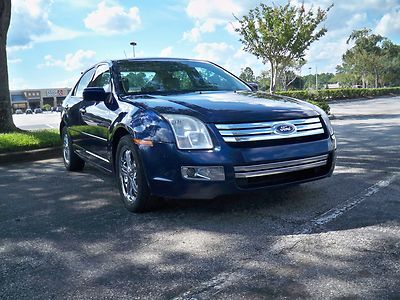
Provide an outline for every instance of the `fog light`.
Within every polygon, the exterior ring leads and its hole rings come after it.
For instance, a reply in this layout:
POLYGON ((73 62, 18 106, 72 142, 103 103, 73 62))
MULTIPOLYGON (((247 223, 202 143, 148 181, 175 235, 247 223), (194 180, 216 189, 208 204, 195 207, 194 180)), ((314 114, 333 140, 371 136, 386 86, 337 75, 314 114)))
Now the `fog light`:
POLYGON ((181 167, 181 171, 183 178, 190 180, 216 181, 224 181, 225 179, 224 167, 222 166, 204 166, 200 167, 192 166, 183 166, 185 167, 181 167))

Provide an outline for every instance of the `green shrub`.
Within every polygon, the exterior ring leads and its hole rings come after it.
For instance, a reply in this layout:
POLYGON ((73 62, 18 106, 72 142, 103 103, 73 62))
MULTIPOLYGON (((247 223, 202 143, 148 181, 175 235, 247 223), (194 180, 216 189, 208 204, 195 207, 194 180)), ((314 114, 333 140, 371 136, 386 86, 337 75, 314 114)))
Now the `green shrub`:
POLYGON ((372 97, 395 94, 400 94, 400 87, 394 87, 390 88, 351 88, 334 89, 314 90, 304 90, 284 91, 276 92, 276 94, 304 100, 309 102, 320 107, 329 113, 330 109, 329 105, 327 101, 332 100, 354 99, 357 98, 372 97))
POLYGON ((277 94, 287 96, 304 100, 310 100, 318 102, 320 101, 348 99, 379 96, 395 94, 400 94, 400 87, 394 87, 392 88, 368 88, 364 89, 354 88, 332 89, 318 90, 303 90, 287 91, 283 91, 277 92, 277 94))
POLYGON ((327 101, 318 101, 310 100, 306 100, 306 101, 319 107, 324 110, 327 114, 330 114, 330 107, 327 101))

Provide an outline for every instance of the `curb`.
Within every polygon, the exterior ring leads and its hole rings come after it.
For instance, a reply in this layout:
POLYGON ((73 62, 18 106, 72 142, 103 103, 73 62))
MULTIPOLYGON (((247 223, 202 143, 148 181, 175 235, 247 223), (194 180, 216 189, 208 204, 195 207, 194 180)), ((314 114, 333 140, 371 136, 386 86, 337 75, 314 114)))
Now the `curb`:
POLYGON ((32 161, 36 161, 54 158, 58 158, 62 156, 62 152, 61 147, 54 147, 50 148, 45 148, 41 149, 18 152, 4 153, 0 155, 0 165, 10 164, 15 163, 32 161))

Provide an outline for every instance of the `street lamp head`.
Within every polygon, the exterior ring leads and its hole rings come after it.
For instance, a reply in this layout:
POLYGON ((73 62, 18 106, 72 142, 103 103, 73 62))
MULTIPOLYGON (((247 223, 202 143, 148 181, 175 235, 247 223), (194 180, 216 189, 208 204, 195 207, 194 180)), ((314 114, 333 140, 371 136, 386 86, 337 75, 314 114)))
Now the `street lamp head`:
POLYGON ((137 44, 137 43, 133 41, 131 42, 130 43, 131 46, 136 46, 137 44))

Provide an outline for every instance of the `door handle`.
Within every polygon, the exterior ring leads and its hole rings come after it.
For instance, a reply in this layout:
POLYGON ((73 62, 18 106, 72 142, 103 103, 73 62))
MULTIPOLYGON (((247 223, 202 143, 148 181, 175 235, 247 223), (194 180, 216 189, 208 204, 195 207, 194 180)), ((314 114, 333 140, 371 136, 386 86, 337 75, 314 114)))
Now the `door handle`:
POLYGON ((86 113, 86 109, 84 108, 80 108, 79 111, 81 114, 85 114, 86 113))

